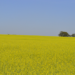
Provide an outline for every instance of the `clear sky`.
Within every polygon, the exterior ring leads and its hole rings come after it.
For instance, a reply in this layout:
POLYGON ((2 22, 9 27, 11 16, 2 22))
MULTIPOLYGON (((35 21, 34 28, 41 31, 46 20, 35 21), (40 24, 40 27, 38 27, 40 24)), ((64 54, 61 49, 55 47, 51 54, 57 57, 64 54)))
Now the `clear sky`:
POLYGON ((14 34, 29 35, 39 35, 54 36, 58 36, 59 32, 61 31, 65 31, 69 33, 71 35, 73 33, 75 33, 75 0, 0 0, 0 34, 14 34))

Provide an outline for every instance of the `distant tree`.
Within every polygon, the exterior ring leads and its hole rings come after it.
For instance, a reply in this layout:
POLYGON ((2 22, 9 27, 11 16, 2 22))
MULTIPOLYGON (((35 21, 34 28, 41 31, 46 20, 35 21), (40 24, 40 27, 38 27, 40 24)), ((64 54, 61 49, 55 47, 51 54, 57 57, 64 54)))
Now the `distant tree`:
POLYGON ((57 35, 66 37, 70 36, 67 32, 62 31, 57 35))
POLYGON ((75 34, 70 35, 73 37, 75 37, 75 34))

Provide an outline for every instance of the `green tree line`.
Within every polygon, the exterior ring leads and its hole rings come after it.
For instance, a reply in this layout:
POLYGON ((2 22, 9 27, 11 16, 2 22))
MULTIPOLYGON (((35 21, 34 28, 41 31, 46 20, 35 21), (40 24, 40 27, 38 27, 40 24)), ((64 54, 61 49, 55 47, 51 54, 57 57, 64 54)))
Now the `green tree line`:
POLYGON ((59 31, 61 32, 57 35, 59 36, 66 37, 75 37, 75 33, 74 32, 71 36, 68 32, 63 31, 59 31))

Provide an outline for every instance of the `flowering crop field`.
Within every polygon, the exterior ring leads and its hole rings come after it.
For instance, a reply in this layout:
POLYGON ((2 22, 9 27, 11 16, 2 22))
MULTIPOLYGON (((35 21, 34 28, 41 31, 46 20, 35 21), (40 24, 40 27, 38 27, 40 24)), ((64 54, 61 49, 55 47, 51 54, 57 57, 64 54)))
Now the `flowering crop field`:
POLYGON ((36 36, 20 35, 0 35, 0 75, 75 75, 75 38, 73 37, 61 37, 45 36, 36 36))

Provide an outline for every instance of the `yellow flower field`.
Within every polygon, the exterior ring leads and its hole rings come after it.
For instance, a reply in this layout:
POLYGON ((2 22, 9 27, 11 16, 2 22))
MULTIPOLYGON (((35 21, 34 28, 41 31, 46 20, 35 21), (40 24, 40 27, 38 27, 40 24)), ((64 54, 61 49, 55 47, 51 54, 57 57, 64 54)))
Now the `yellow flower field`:
POLYGON ((75 38, 73 37, 60 37, 44 36, 36 36, 20 35, 0 35, 0 75, 75 75, 75 38))

